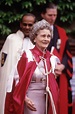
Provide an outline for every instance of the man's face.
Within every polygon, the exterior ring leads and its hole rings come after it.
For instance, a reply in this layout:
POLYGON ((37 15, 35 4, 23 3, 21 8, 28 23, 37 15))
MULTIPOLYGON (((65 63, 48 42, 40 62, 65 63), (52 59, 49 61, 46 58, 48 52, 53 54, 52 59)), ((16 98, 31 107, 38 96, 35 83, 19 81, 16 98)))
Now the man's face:
POLYGON ((23 35, 28 37, 29 35, 29 33, 31 29, 33 24, 34 24, 35 20, 36 19, 32 16, 24 16, 22 22, 20 23, 20 27, 22 31, 22 32, 25 34, 23 35))
POLYGON ((57 9, 53 9, 47 8, 46 11, 46 13, 42 13, 41 15, 43 19, 44 19, 52 25, 55 23, 57 16, 57 9))

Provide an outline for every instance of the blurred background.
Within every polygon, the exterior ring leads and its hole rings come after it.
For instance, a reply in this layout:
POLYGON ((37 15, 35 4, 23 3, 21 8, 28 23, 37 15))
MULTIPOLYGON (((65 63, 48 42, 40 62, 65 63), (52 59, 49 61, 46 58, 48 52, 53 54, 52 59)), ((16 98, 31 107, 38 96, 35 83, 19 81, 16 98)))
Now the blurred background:
POLYGON ((49 1, 54 3, 58 5, 58 16, 56 21, 56 25, 57 24, 65 29, 69 39, 69 41, 71 52, 73 56, 73 69, 74 67, 73 80, 72 78, 71 83, 73 91, 73 97, 75 94, 75 2, 72 0, 0 0, 0 51, 4 43, 7 36, 11 33, 16 32, 19 28, 19 22, 21 18, 24 13, 30 12, 32 13, 36 16, 37 20, 40 20, 41 18, 40 13, 42 8, 45 3, 46 5, 46 2, 50 2, 49 1))

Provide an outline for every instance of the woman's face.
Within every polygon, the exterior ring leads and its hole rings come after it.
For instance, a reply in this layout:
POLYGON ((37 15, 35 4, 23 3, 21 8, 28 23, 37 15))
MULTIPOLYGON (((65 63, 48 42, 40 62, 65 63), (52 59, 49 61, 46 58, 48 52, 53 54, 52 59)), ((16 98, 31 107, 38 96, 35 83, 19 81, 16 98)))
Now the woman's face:
POLYGON ((37 34, 35 39, 34 40, 35 44, 40 50, 44 51, 48 46, 50 42, 51 38, 51 34, 49 30, 47 29, 42 29, 44 30, 39 30, 37 34))

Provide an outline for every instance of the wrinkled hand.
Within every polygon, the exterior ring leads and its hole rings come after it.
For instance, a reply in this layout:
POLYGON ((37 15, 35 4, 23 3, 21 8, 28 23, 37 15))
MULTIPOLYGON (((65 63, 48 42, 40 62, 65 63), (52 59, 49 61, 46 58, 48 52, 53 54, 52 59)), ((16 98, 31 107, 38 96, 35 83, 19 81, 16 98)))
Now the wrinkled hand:
POLYGON ((56 77, 62 74, 63 69, 64 71, 65 66, 62 64, 57 64, 55 67, 55 71, 54 69, 56 77))
POLYGON ((25 102, 28 108, 33 111, 36 111, 36 109, 33 102, 32 103, 31 99, 29 99, 26 95, 25 100, 25 102))

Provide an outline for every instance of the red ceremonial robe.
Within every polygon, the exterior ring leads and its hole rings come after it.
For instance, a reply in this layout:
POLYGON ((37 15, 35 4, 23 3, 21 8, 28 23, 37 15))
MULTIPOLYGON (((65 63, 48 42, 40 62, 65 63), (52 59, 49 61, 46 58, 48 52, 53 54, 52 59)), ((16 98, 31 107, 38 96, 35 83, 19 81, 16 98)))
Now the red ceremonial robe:
MULTIPOLYGON (((28 59, 25 52, 24 54, 23 52, 23 54, 19 62, 17 67, 19 75, 20 80, 18 84, 16 86, 11 93, 7 94, 5 108, 5 114, 24 114, 24 103, 26 92, 30 83, 31 79, 35 69, 36 69, 37 66, 36 65, 35 61, 29 61, 28 63, 28 59)), ((58 114, 58 94, 59 94, 57 82, 56 82, 54 74, 50 73, 48 77, 49 79, 49 87, 51 91, 55 105, 57 113, 58 114)), ((31 51, 38 63, 40 60, 39 56, 43 56, 43 54, 36 46, 33 50, 32 48, 31 51)), ((50 59, 51 55, 48 50, 47 52, 46 50, 46 54, 44 56, 46 59, 48 69, 49 71, 51 66, 50 63, 50 59)), ((51 109, 51 105, 48 105, 48 110, 49 110, 48 114, 53 114, 51 109)))
POLYGON ((73 100, 73 114, 75 114, 75 97, 73 100))
MULTIPOLYGON (((67 48, 65 53, 67 54, 68 60, 67 59, 68 63, 67 62, 68 66, 67 64, 68 67, 66 69, 66 73, 62 73, 62 75, 60 77, 59 88, 60 86, 60 109, 59 107, 60 111, 60 114, 68 114, 69 113, 68 110, 69 107, 72 107, 72 103, 69 103, 68 93, 72 92, 71 91, 71 87, 69 83, 70 83, 70 79, 72 78, 73 74, 73 67, 72 60, 72 56, 69 50, 67 48)), ((59 35, 60 40, 61 38, 61 44, 59 53, 61 62, 62 62, 62 61, 64 54, 63 56, 65 49, 67 40, 68 40, 65 30, 61 28, 58 26, 55 27, 57 28, 59 35)))

